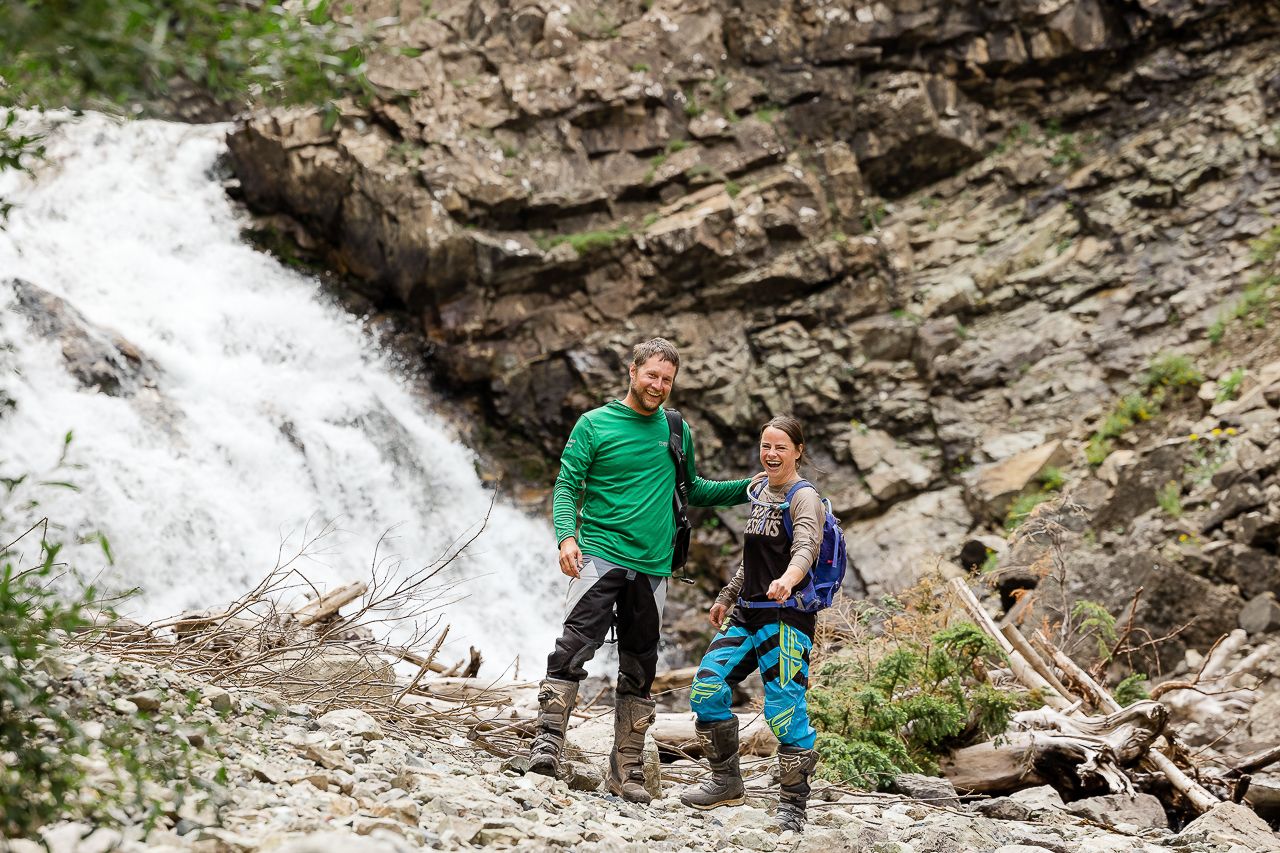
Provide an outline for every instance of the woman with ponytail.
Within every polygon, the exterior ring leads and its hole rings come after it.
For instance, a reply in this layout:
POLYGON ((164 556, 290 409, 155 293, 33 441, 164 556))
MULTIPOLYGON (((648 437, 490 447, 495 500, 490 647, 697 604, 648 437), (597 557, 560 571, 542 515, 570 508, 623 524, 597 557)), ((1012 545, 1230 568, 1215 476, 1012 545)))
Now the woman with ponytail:
POLYGON ((752 510, 743 535, 743 561, 731 583, 721 592, 710 612, 710 621, 720 630, 701 662, 691 692, 697 735, 711 766, 712 780, 685 792, 681 802, 698 810, 740 804, 746 799, 738 758, 738 721, 730 710, 731 688, 759 668, 765 686, 765 718, 778 739, 781 793, 777 819, 781 829, 802 832, 811 776, 818 761, 813 747, 817 735, 808 719, 806 701, 809 657, 817 616, 785 605, 818 557, 823 537, 824 509, 819 492, 800 478, 797 468, 804 461, 804 437, 798 420, 777 416, 764 425, 760 437, 760 458, 768 480, 751 489, 752 510), (783 515, 790 516, 790 535, 783 515))

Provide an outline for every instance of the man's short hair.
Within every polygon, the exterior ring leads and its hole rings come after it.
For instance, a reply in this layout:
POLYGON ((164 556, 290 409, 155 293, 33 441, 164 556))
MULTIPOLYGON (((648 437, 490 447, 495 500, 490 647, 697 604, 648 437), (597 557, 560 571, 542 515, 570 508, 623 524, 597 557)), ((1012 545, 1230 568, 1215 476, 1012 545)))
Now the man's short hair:
POLYGON ((652 357, 657 356, 662 360, 674 365, 678 371, 680 364, 680 359, 678 351, 672 343, 665 339, 660 337, 635 345, 633 352, 633 366, 639 368, 649 361, 652 357))

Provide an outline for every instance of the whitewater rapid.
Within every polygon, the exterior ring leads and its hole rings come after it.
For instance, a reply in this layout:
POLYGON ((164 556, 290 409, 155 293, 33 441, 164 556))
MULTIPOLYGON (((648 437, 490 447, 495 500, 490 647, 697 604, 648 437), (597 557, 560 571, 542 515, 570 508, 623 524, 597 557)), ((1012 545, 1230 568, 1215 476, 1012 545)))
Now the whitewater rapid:
MULTIPOLYGON (((55 471, 67 432, 74 433, 64 467, 47 479, 69 480, 79 489, 42 488, 39 508, 9 507, 5 528, 45 513, 74 541, 69 560, 89 576, 100 570, 115 587, 140 586, 143 593, 123 608, 145 619, 227 602, 257 584, 304 535, 335 519, 340 530, 302 564, 311 580, 327 585, 368 577, 379 537, 392 530, 378 557, 403 560, 406 568, 431 564, 486 517, 494 494, 480 483, 473 455, 365 337, 358 323, 322 296, 318 283, 248 246, 240 235, 245 223, 212 173, 228 128, 139 121, 122 123, 92 114, 60 124, 47 139, 47 158, 31 177, 0 171, 0 196, 17 205, 0 239, 0 348, 0 387, 17 405, 0 419, 0 477, 55 471), (82 388, 68 373, 58 343, 39 337, 13 306, 15 276, 62 297, 92 324, 117 331, 160 368, 156 391, 174 415, 171 425, 133 400, 82 388), (116 562, 109 566, 92 532, 106 533, 116 562)), ((457 660, 475 645, 488 661, 481 673, 496 676, 520 655, 521 676, 539 676, 554 639, 561 605, 554 535, 546 522, 527 517, 498 497, 485 530, 442 580, 461 584, 441 593, 443 619, 452 626, 443 658, 457 660)))

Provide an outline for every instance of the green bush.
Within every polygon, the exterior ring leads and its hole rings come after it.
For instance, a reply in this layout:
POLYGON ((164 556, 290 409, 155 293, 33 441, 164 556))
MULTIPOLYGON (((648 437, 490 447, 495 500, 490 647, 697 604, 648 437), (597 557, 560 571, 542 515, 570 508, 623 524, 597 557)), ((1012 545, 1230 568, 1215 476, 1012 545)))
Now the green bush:
POLYGON ((1039 480, 1044 490, 1049 491, 1059 491, 1065 484, 1065 478, 1060 469, 1050 466, 1041 473, 1039 480))
POLYGON ((1183 513, 1181 502, 1181 484, 1175 481, 1171 481, 1157 491, 1157 502, 1160 508, 1167 514, 1175 518, 1181 517, 1183 513))
MULTIPOLYGON (((65 436, 63 458, 51 474, 10 476, 2 481, 6 490, 0 500, 0 541, 9 542, 0 549, 0 757, 0 837, 32 838, 41 826, 59 819, 83 819, 95 824, 142 824, 148 827, 175 806, 159 799, 157 785, 172 789, 178 805, 188 789, 191 752, 186 741, 173 736, 180 721, 145 715, 121 717, 94 708, 99 698, 79 691, 54 689, 62 666, 54 652, 69 636, 88 628, 87 608, 111 614, 97 589, 84 583, 61 559, 65 545, 50 532, 58 530, 45 519, 33 525, 27 516, 52 488, 75 488, 71 484, 48 479, 67 465, 71 434, 65 436), (105 759, 114 778, 87 786, 85 771, 91 760, 105 759), (103 727, 95 739, 87 736, 83 722, 98 716, 103 727), (39 539, 38 557, 24 569, 21 554, 32 550, 39 539)), ((180 724, 208 739, 209 727, 187 719, 180 724)), ((112 559, 110 545, 104 535, 93 534, 109 563, 112 559)), ((189 698, 188 713, 199 698, 189 698)))
POLYGON ((371 35, 343 14, 330 0, 306 0, 288 4, 266 0, 227 3, 216 0, 51 0, 0 4, 0 106, 112 108, 165 96, 173 78, 184 78, 220 101, 318 103, 369 89, 365 76, 365 52, 372 47, 371 35))
POLYGON ((1042 490, 1028 494, 1019 496, 1010 505, 1006 518, 1005 525, 1006 531, 1013 532, 1029 517, 1033 509, 1040 504, 1053 499, 1053 495, 1042 490))
POLYGON ((971 623, 965 622, 934 632, 924 643, 905 639, 878 657, 855 650, 826 661, 820 668, 818 682, 809 692, 809 714, 820 733, 816 747, 821 757, 819 777, 882 789, 897 772, 937 773, 940 756, 969 742, 1002 733, 1021 698, 1019 694, 1005 693, 973 678, 975 660, 1004 660, 997 643, 971 623))
POLYGON ((1240 385, 1242 383, 1245 371, 1242 367, 1237 367, 1219 382, 1215 402, 1222 402, 1234 400, 1238 397, 1240 385))
POLYGON ((1204 376, 1197 368, 1192 357, 1186 354, 1172 354, 1166 353, 1155 356, 1143 378, 1143 385, 1148 391, 1167 386, 1180 387, 1190 385, 1199 386, 1204 380, 1204 376))
POLYGON ((587 255, 595 250, 609 248, 632 233, 625 225, 611 231, 598 231, 567 235, 561 235, 551 238, 547 247, 552 248, 562 243, 567 243, 575 249, 579 256, 587 255))
POLYGON ((1163 353, 1153 358, 1140 380, 1141 390, 1132 392, 1121 399, 1114 410, 1108 414, 1090 440, 1085 454, 1090 465, 1095 467, 1101 464, 1113 449, 1112 439, 1122 436, 1138 423, 1158 415, 1171 389, 1176 392, 1185 387, 1198 387, 1205 379, 1190 355, 1163 353))

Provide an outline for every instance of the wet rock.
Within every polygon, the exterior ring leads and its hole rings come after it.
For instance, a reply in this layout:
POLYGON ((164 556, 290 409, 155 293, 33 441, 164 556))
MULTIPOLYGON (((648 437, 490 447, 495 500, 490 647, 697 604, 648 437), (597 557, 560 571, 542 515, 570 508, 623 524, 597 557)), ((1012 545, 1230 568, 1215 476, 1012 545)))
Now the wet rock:
POLYGON ((368 741, 378 740, 384 737, 381 725, 367 713, 354 709, 342 709, 329 712, 321 716, 318 721, 321 726, 333 726, 352 736, 361 738, 368 741))
POLYGON ((913 799, 939 806, 958 806, 960 802, 953 785, 946 779, 918 774, 904 773, 894 777, 889 787, 890 792, 903 794, 913 799))
POLYGON ((1249 850, 1280 850, 1280 840, 1260 817, 1248 807, 1231 803, 1221 803, 1188 824, 1176 837, 1191 843, 1201 840, 1220 845, 1242 845, 1249 850))
POLYGON ((1146 828, 1168 828, 1168 819, 1160 800, 1151 794, 1139 793, 1133 797, 1121 794, 1104 795, 1077 800, 1065 805, 1064 810, 1092 821, 1112 825, 1126 824, 1146 828))
POLYGON ((1276 593, 1268 591, 1260 594, 1251 599, 1240 612, 1238 619, 1240 627, 1251 634, 1268 633, 1280 630, 1280 604, 1276 603, 1276 593))
POLYGON ((138 348, 115 332, 93 325, 74 307, 61 298, 29 282, 19 279, 11 279, 6 283, 14 289, 17 311, 25 315, 36 333, 59 343, 69 371, 83 387, 96 389, 111 396, 132 397, 144 388, 155 389, 160 370, 138 348))

